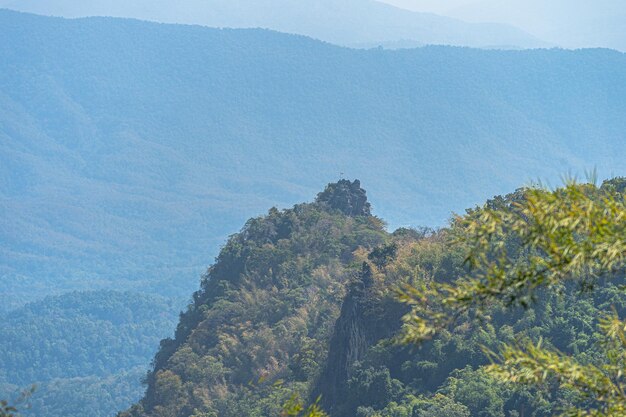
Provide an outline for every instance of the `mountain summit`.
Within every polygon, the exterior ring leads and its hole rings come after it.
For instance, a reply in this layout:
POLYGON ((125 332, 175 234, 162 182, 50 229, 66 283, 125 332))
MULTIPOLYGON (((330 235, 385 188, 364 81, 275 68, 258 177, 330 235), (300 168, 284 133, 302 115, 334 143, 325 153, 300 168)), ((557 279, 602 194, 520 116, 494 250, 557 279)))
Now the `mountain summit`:
POLYGON ((154 361, 154 368, 147 377, 148 387, 144 399, 121 416, 130 417, 171 417, 212 416, 229 417, 279 415, 281 402, 288 389, 311 387, 325 360, 327 344, 349 283, 358 276, 360 265, 358 254, 384 244, 389 236, 378 218, 369 215, 369 207, 359 181, 342 180, 327 186, 314 203, 300 204, 286 210, 271 209, 266 216, 250 219, 241 231, 230 238, 204 277, 201 289, 193 295, 193 302, 181 317, 174 339, 164 339, 154 361))
POLYGON ((324 191, 318 194, 316 202, 330 207, 330 208, 338 210, 348 216, 367 216, 372 215, 370 211, 371 207, 367 199, 365 190, 361 188, 359 180, 350 181, 341 179, 338 183, 329 184, 324 191))

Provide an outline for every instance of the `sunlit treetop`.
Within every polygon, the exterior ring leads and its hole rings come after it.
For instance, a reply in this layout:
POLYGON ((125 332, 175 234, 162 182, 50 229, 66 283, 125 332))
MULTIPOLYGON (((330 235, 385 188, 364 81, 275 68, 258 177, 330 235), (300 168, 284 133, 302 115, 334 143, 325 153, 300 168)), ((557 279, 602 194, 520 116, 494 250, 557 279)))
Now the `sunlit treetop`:
MULTIPOLYGON (((411 312, 404 317, 404 326, 400 340, 405 343, 418 343, 430 338, 464 316, 483 318, 488 308, 493 305, 530 307, 535 303, 539 289, 561 290, 566 282, 578 283, 581 291, 591 291, 599 279, 613 279, 624 266, 626 258, 626 229, 625 178, 618 178, 604 183, 601 187, 571 181, 561 188, 553 190, 538 187, 520 190, 506 198, 494 199, 482 208, 469 211, 466 216, 455 219, 451 228, 454 244, 461 245, 467 250, 467 274, 459 279, 440 283, 426 278, 417 286, 407 285, 400 293, 400 299, 412 307, 411 312)), ((505 383, 541 388, 553 383, 572 392, 576 401, 562 411, 564 416, 626 416, 626 322, 620 319, 615 311, 607 311, 598 323, 601 356, 593 363, 582 363, 573 357, 544 347, 541 340, 520 342, 516 345, 504 345, 498 353, 486 351, 493 363, 485 369, 493 376, 505 383)))
POLYGON ((539 288, 554 287, 567 281, 574 281, 580 284, 582 290, 590 289, 599 278, 607 277, 624 265, 626 257, 626 209, 624 194, 618 192, 619 183, 605 183, 604 187, 570 182, 554 191, 543 188, 530 188, 518 191, 507 201, 492 201, 483 208, 471 211, 465 216, 454 220, 451 233, 454 244, 463 245, 467 248, 467 275, 459 280, 446 282, 425 281, 418 287, 406 287, 400 298, 414 307, 412 314, 405 318, 404 341, 415 342, 429 338, 463 314, 469 312, 479 315, 489 306, 495 303, 502 303, 507 306, 531 306, 539 288))

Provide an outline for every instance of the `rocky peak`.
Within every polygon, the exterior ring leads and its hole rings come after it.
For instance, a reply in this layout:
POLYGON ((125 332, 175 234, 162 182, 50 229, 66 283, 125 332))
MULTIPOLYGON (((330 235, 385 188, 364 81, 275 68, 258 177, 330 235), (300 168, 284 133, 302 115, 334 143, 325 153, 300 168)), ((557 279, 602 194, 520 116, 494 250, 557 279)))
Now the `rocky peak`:
POLYGON ((367 216, 371 215, 371 205, 367 200, 366 191, 360 187, 360 182, 357 178, 353 181, 343 179, 335 183, 329 184, 323 192, 319 193, 316 199, 316 203, 324 205, 332 209, 338 210, 349 216, 367 216))

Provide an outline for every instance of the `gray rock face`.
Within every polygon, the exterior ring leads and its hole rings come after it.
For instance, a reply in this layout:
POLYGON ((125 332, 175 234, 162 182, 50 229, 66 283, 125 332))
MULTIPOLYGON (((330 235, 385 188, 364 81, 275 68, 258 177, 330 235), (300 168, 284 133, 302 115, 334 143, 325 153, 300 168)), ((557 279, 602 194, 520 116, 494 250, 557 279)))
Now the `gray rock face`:
POLYGON ((348 180, 340 180, 339 182, 329 184, 324 191, 318 194, 316 201, 319 204, 327 206, 332 209, 339 210, 344 214, 350 216, 371 216, 371 205, 367 200, 366 191, 360 187, 360 181, 357 179, 352 182, 348 180))
POLYGON ((342 305, 341 313, 335 325, 334 333, 330 343, 327 365, 322 374, 317 387, 314 391, 321 396, 323 405, 326 410, 338 415, 343 415, 343 410, 337 410, 333 406, 340 403, 347 394, 347 382, 349 378, 351 366, 361 359, 369 346, 373 343, 373 335, 368 331, 367 318, 367 295, 372 284, 371 270, 365 265, 360 277, 351 287, 342 305))
POLYGON ((320 395, 322 408, 334 417, 352 417, 356 415, 356 409, 358 405, 351 400, 351 390, 350 381, 355 375, 362 361, 367 357, 369 349, 381 340, 390 338, 400 330, 401 319, 408 311, 407 306, 397 302, 389 303, 383 301, 379 296, 381 289, 369 266, 364 263, 360 272, 349 286, 347 294, 342 304, 341 312, 335 324, 333 334, 330 341, 327 360, 316 385, 313 390, 310 400, 314 401, 320 395))

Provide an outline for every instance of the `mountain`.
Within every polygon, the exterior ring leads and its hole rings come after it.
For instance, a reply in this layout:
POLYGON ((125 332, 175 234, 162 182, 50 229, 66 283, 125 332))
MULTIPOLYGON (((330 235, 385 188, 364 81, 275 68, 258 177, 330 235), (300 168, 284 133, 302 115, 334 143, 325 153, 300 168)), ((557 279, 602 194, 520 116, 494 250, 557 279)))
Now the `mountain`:
MULTIPOLYGON (((522 415, 549 417, 575 400, 566 386, 554 385, 548 396, 523 386, 502 385, 484 372, 483 366, 489 363, 483 349, 496 349, 503 343, 531 338, 582 360, 596 357, 598 346, 593 328, 610 305, 620 314, 626 313, 626 298, 620 289, 625 279, 621 270, 610 283, 598 281, 596 292, 583 294, 577 284, 564 284, 560 291, 540 292, 531 308, 510 310, 495 302, 480 321, 468 311, 453 322, 449 329, 417 348, 393 343, 409 306, 399 303, 396 290, 407 283, 426 285, 429 280, 450 282, 467 274, 466 247, 461 241, 467 229, 459 222, 438 231, 399 229, 392 233, 384 231, 381 220, 372 215, 361 182, 344 180, 327 186, 314 202, 283 210, 271 209, 267 215, 249 220, 240 233, 231 236, 207 274, 189 309, 182 315, 174 339, 164 339, 147 380, 148 386, 144 399, 119 417, 256 416, 280 415, 281 407, 294 394, 313 401, 321 395, 321 405, 334 417, 396 417, 400 416, 495 417, 522 415)), ((485 206, 503 209, 524 197, 524 189, 490 201, 485 206)), ((510 253, 522 262, 526 252, 511 238, 510 253)), ((603 184, 602 189, 616 190, 624 185, 624 178, 603 184)), ((468 215, 481 216, 483 208, 477 208, 468 215)))
POLYGON ((372 0, 319 0, 308 2, 293 0, 183 0, 175 2, 162 0, 106 1, 49 0, 45 2, 34 0, 2 0, 0 7, 41 14, 69 17, 104 16, 127 17, 170 23, 196 24, 217 27, 252 28, 265 28, 308 36, 340 45, 364 47, 381 45, 400 46, 407 44, 446 44, 477 47, 539 47, 547 44, 511 26, 499 24, 469 23, 432 14, 411 12, 372 0))
POLYGON ((203 413, 222 416, 241 415, 280 415, 280 399, 293 385, 304 387, 315 377, 326 357, 326 347, 348 283, 356 276, 360 264, 353 253, 368 251, 384 243, 388 238, 381 220, 371 215, 369 201, 359 181, 343 180, 328 186, 311 204, 300 204, 286 210, 271 209, 267 215, 249 220, 241 232, 230 237, 203 280, 201 289, 193 294, 193 302, 181 317, 174 339, 164 340, 154 362, 154 368, 148 377, 147 395, 141 404, 133 408, 131 415, 188 416, 203 413), (281 379, 286 382, 285 387, 275 383, 281 379))
POLYGON ((594 47, 606 47, 626 51, 626 30, 623 23, 626 19, 626 4, 619 0, 578 1, 558 0, 549 1, 533 0, 458 0, 454 1, 410 0, 387 0, 387 2, 414 10, 429 11, 471 22, 500 22, 516 26, 544 40, 563 47, 573 48, 594 47))
POLYGON ((556 180, 566 172, 580 173, 598 167, 600 175, 623 173, 622 155, 626 154, 626 55, 608 50, 492 51, 445 47, 430 47, 398 51, 345 49, 303 37, 262 30, 224 30, 106 18, 69 20, 0 11, 0 87, 0 289, 6 296, 2 308, 7 310, 43 296, 74 290, 118 289, 150 292, 183 299, 197 287, 197 279, 216 253, 221 241, 247 219, 271 206, 286 207, 313 195, 329 179, 344 174, 363 178, 373 192, 372 206, 393 225, 443 225, 452 210, 458 211, 533 179, 556 180))
POLYGON ((138 400, 142 394, 141 381, 144 377, 160 340, 171 334, 175 326, 180 306, 162 297, 146 294, 101 291, 97 292, 74 292, 55 297, 49 297, 0 316, 0 398, 10 398, 13 392, 35 384, 37 389, 30 400, 31 408, 22 412, 23 416, 50 417, 109 416, 138 400))

